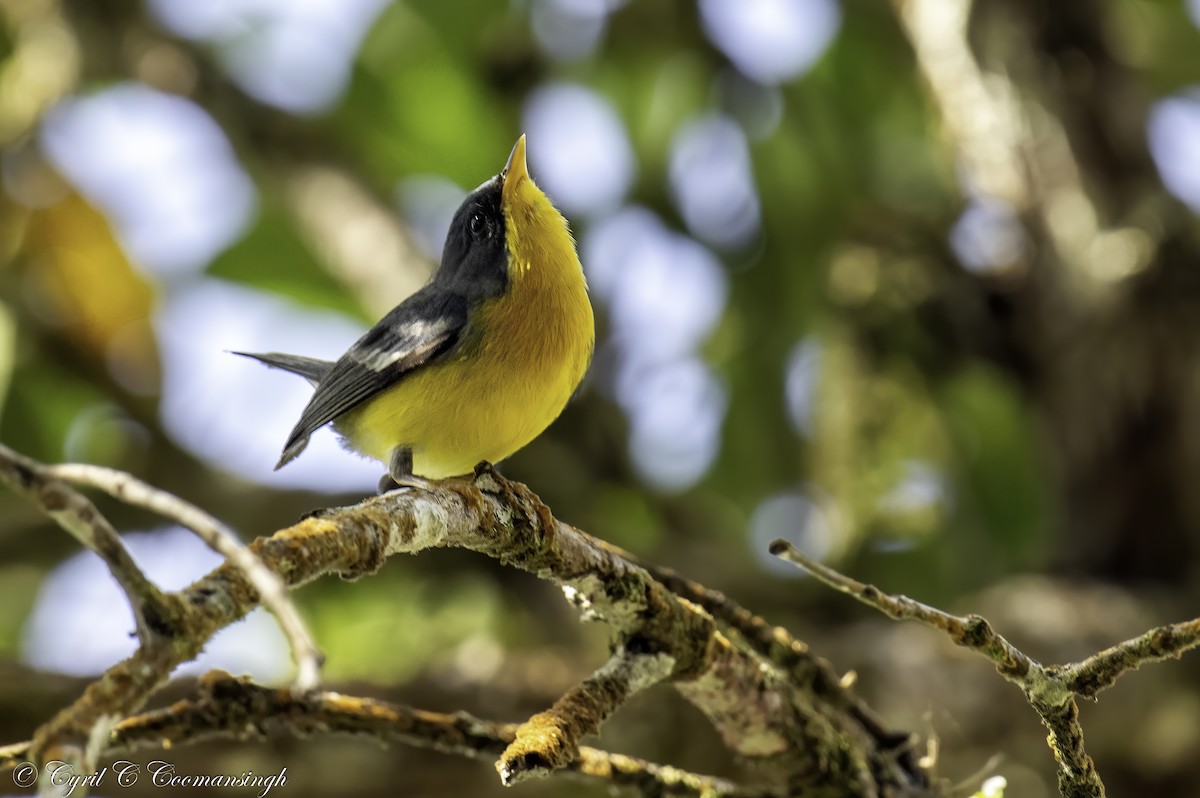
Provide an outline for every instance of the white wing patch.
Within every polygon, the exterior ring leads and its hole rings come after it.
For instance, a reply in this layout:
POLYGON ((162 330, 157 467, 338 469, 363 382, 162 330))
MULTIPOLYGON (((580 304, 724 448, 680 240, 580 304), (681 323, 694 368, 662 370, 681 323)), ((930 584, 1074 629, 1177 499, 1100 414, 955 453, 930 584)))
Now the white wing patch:
POLYGON ((408 322, 394 331, 396 338, 409 345, 405 347, 400 346, 384 350, 374 349, 364 352, 357 358, 362 365, 375 372, 382 372, 399 361, 427 351, 431 340, 435 342, 449 330, 449 325, 445 319, 439 319, 435 321, 415 320, 408 322))

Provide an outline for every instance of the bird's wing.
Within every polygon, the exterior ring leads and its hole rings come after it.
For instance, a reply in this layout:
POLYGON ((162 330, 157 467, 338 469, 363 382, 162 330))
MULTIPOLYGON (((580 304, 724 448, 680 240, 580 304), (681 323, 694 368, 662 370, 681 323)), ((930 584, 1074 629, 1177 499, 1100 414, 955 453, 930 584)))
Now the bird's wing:
POLYGON ((288 439, 276 469, 288 463, 303 450, 313 432, 404 377, 408 373, 445 355, 458 341, 467 321, 467 300, 462 296, 431 285, 415 294, 387 315, 352 346, 332 367, 322 379, 288 439))

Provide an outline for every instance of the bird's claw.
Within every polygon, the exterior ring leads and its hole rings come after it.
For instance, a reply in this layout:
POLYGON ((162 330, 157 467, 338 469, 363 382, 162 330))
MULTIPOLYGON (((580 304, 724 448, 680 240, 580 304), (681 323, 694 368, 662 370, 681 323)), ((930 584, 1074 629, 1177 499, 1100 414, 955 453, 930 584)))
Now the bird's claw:
POLYGON ((436 482, 413 474, 396 475, 385 474, 379 479, 378 491, 380 495, 397 489, 406 488, 417 490, 432 491, 436 486, 436 482))
POLYGON ((498 472, 493 464, 487 460, 482 460, 474 467, 474 478, 478 479, 480 477, 487 475, 498 476, 498 472))

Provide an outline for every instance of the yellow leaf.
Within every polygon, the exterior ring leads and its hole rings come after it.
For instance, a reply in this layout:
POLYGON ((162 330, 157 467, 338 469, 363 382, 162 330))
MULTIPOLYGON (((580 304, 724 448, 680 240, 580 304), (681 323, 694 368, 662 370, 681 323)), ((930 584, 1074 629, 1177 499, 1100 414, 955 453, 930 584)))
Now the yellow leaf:
POLYGON ((113 377, 126 388, 140 393, 155 393, 159 380, 158 352, 150 322, 156 291, 129 262, 110 228, 107 219, 76 194, 71 194, 58 204, 32 212, 24 244, 25 266, 30 270, 39 311, 74 345, 82 349, 85 356, 106 362, 113 377))

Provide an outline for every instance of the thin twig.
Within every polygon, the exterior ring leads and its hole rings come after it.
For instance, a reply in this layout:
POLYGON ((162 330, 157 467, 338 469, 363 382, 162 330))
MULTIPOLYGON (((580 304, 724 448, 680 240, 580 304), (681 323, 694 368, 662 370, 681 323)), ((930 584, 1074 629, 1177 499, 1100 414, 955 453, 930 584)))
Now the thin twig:
MULTIPOLYGON (((479 719, 466 713, 444 714, 376 700, 314 690, 301 696, 285 690, 262 687, 220 671, 211 671, 199 679, 197 694, 168 707, 131 717, 114 727, 108 750, 114 754, 149 748, 174 747, 214 739, 262 738, 285 735, 307 737, 317 734, 358 735, 381 743, 391 741, 475 759, 490 759, 498 756, 518 738, 519 725, 479 719)), ((631 757, 582 746, 563 769, 588 779, 637 790, 643 794, 724 798, 776 798, 780 794, 768 788, 739 785, 720 778, 693 773, 631 757)), ((0 771, 18 765, 28 756, 29 742, 0 748, 0 771)))
POLYGON ((978 615, 954 616, 904 596, 889 595, 868 584, 861 583, 810 558, 783 541, 775 541, 770 548, 772 553, 803 568, 824 583, 878 609, 893 618, 917 620, 947 633, 957 644, 979 652, 994 662, 1001 673, 1024 689, 1030 689, 1039 682, 1046 682, 1037 696, 1048 703, 1062 705, 1065 701, 1062 696, 1077 696, 1090 699, 1114 684, 1120 676, 1145 664, 1179 657, 1186 651, 1200 646, 1200 618, 1155 628, 1077 662, 1055 666, 1042 666, 1019 650, 992 629, 989 623, 978 615))
POLYGON ((1113 685, 1120 676, 1147 663, 1160 661, 1170 658, 1178 659, 1185 651, 1200 646, 1200 617, 1192 620, 1156 628, 1136 637, 1118 644, 1078 662, 1058 668, 1060 676, 1071 691, 1082 697, 1093 698, 1101 691, 1113 685))
POLYGON ((297 668, 294 689, 305 692, 318 685, 323 658, 279 577, 265 566, 259 557, 247 548, 230 528, 206 512, 179 497, 151 486, 128 473, 105 467, 85 464, 62 464, 45 467, 46 472, 62 480, 99 489, 128 504, 144 508, 175 521, 194 533, 214 551, 226 558, 246 575, 247 580, 258 593, 265 608, 274 615, 289 643, 297 668))
POLYGON ((87 548, 100 556, 127 597, 132 609, 140 641, 149 644, 155 637, 169 634, 178 620, 178 606, 144 575, 129 553, 116 530, 88 499, 55 476, 49 468, 0 444, 0 479, 36 505, 87 548))
POLYGON ((992 661, 999 673, 1022 689, 1028 701, 1049 731, 1048 742, 1059 766, 1058 777, 1060 794, 1066 798, 1104 798, 1105 790, 1091 758, 1085 751, 1075 691, 1062 674, 1077 666, 1063 668, 1045 667, 1019 650, 996 632, 984 618, 974 615, 964 617, 954 616, 906 597, 887 594, 872 585, 856 581, 801 553, 785 540, 775 540, 770 547, 771 553, 804 569, 823 583, 872 607, 895 619, 916 620, 946 633, 956 644, 975 651, 992 661))
POLYGON ((955 644, 981 653, 995 664, 997 671, 1007 679, 1020 686, 1026 687, 1031 672, 1042 668, 1039 664, 1030 658, 993 630, 988 621, 979 615, 955 616, 902 595, 888 595, 872 585, 854 580, 803 554, 786 541, 776 540, 770 546, 771 553, 804 569, 826 585, 847 594, 897 620, 915 620, 946 633, 955 644))

